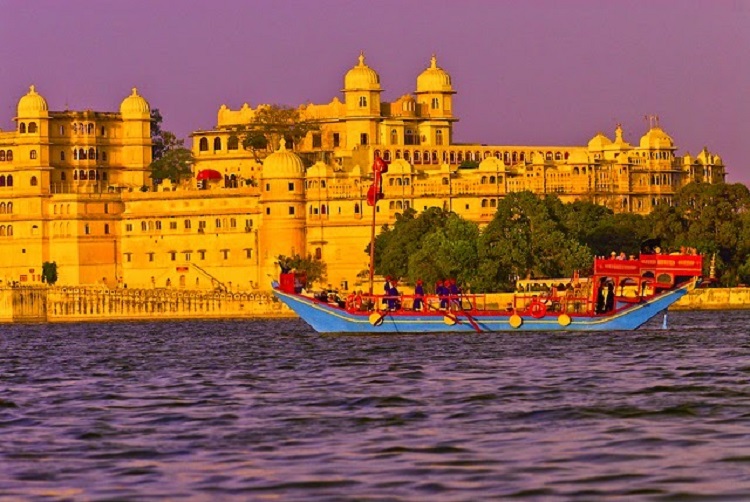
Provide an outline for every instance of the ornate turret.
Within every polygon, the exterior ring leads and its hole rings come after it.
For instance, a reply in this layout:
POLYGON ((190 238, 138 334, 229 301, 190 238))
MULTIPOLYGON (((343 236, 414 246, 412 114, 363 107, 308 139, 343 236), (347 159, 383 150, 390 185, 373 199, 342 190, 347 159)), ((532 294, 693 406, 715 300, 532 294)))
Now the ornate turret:
POLYGON ((31 85, 27 94, 20 98, 17 107, 17 118, 21 119, 26 118, 33 118, 48 117, 48 104, 44 97, 37 93, 34 85, 31 85))

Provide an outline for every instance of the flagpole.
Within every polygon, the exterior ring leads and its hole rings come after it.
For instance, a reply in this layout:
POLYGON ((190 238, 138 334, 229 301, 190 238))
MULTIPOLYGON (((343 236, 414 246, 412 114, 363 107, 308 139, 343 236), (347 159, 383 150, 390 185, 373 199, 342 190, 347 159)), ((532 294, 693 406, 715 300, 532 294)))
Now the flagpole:
POLYGON ((369 295, 372 296, 374 292, 374 269, 375 247, 375 236, 376 216, 377 202, 382 196, 381 191, 382 173, 387 172, 387 163, 376 155, 372 168, 374 180, 372 185, 368 191, 368 203, 372 203, 371 239, 370 246, 369 281, 369 295))

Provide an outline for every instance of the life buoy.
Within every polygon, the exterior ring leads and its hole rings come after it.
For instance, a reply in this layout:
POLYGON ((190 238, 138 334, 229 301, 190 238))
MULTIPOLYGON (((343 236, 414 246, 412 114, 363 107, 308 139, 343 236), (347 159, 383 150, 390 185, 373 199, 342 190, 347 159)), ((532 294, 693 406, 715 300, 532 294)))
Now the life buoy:
POLYGON ((543 318, 546 314, 546 305, 538 300, 534 300, 529 307, 529 311, 532 317, 538 319, 543 318))

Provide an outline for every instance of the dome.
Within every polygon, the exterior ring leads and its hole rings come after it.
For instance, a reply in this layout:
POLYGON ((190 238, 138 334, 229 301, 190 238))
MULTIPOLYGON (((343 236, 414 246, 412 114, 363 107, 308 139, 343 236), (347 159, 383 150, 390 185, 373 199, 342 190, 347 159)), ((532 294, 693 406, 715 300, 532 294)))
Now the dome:
POLYGON ((299 156, 292 152, 286 149, 286 141, 282 139, 278 150, 266 157, 264 161, 261 175, 264 180, 271 179, 296 179, 305 177, 305 167, 299 156))
POLYGON ((359 63, 347 72, 344 81, 344 91, 368 90, 373 91, 381 91, 379 75, 371 68, 364 63, 365 58, 362 52, 359 57, 359 63))
POLYGON ((333 167, 323 162, 318 161, 312 166, 307 170, 306 174, 307 178, 332 178, 335 176, 333 167))
POLYGON ((37 93, 34 85, 31 85, 28 93, 19 99, 17 110, 17 114, 19 117, 26 116, 37 116, 41 114, 45 114, 48 110, 48 105, 44 97, 37 93))
POLYGON ((640 148, 647 149, 674 149, 674 144, 672 138, 659 127, 657 126, 650 129, 640 140, 640 148))
POLYGON ((580 165, 589 163, 589 158, 588 153, 579 149, 575 149, 577 150, 573 150, 566 161, 567 164, 572 165, 580 165))
POLYGON ((131 94, 123 100, 120 106, 120 113, 124 115, 143 114, 150 114, 150 105, 142 96, 138 94, 137 88, 134 87, 131 94))
POLYGON ((588 144, 588 149, 591 151, 601 151, 606 147, 612 144, 612 141, 602 133, 600 132, 590 140, 588 144))
POLYGON ((478 166, 477 171, 486 172, 496 172, 505 170, 505 164, 503 160, 494 156, 488 156, 481 161, 478 166))
POLYGON ((448 73, 437 65, 436 56, 432 55, 430 63, 430 67, 423 71, 417 78, 417 93, 434 92, 453 92, 451 85, 451 78, 448 73))

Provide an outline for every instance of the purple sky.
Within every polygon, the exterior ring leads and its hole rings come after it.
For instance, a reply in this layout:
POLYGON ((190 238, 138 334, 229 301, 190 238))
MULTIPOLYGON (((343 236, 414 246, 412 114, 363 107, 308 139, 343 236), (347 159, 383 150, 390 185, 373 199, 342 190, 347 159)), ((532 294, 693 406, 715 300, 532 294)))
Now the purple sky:
POLYGON ((165 116, 164 127, 185 138, 193 130, 213 127, 221 103, 237 109, 243 102, 297 105, 305 102, 324 103, 341 94, 344 73, 356 63, 360 49, 365 51, 368 64, 380 74, 386 102, 415 89, 417 75, 427 66, 432 52, 454 80, 457 141, 509 145, 582 145, 600 130, 612 138, 616 123, 623 123, 626 140, 636 144, 647 128, 643 115, 658 114, 662 128, 673 137, 680 152, 697 153, 705 146, 722 156, 729 172, 728 181, 750 183, 750 0, 608 1, 599 0, 499 1, 495 0, 333 1, 237 0, 215 1, 139 0, 117 1, 0 0, 0 128, 10 129, 18 100, 33 82, 53 110, 72 109, 116 110, 133 85, 165 116))

